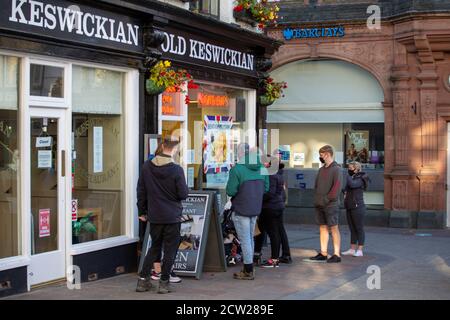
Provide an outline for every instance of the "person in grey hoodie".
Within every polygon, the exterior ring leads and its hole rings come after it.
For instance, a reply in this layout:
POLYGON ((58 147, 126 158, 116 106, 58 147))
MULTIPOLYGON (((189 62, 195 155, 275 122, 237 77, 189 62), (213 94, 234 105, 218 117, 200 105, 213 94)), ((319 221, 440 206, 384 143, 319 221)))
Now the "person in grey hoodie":
POLYGON ((335 162, 333 157, 334 153, 333 148, 329 145, 325 145, 319 149, 320 161, 324 164, 319 170, 315 181, 314 198, 314 203, 316 216, 316 220, 320 228, 320 243, 321 251, 315 256, 310 258, 311 261, 319 261, 331 263, 337 263, 341 262, 340 252, 341 240, 338 224, 339 216, 339 197, 341 190, 341 167, 335 162), (331 230, 334 250, 334 255, 329 258, 327 251, 329 239, 329 230, 331 230))
POLYGON ((178 142, 167 138, 162 143, 162 152, 144 163, 139 179, 137 189, 137 204, 140 216, 145 216, 150 223, 150 234, 152 241, 152 245, 145 258, 144 263, 137 286, 136 291, 141 292, 150 290, 151 286, 151 270, 154 264, 161 255, 162 248, 164 251, 158 293, 167 293, 173 291, 169 284, 170 275, 180 242, 180 230, 182 211, 182 205, 181 201, 188 197, 188 188, 186 184, 184 171, 181 166, 174 163, 172 157, 178 142))
POLYGON ((260 156, 256 150, 250 151, 248 144, 239 144, 238 151, 238 155, 239 161, 230 171, 226 189, 227 195, 231 197, 232 207, 232 217, 238 237, 240 241, 243 254, 244 265, 244 269, 240 272, 234 274, 234 279, 245 280, 254 280, 253 262, 254 248, 254 233, 257 216, 261 213, 264 193, 269 191, 269 177, 268 173, 260 161, 260 156))

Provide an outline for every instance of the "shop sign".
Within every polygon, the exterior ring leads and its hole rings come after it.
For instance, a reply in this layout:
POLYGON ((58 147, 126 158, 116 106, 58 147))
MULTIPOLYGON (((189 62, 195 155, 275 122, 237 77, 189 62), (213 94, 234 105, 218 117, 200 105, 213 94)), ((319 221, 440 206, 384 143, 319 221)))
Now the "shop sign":
POLYGON ((181 115, 182 98, 180 92, 175 92, 174 90, 170 90, 170 88, 168 88, 162 95, 162 114, 165 115, 177 116, 181 115))
POLYGON ((198 99, 197 97, 199 107, 214 107, 227 108, 229 104, 229 100, 228 96, 224 95, 212 95, 208 94, 198 93, 198 99))
POLYGON ((39 238, 51 236, 50 235, 50 209, 40 209, 39 212, 39 238))
POLYGON ((143 47, 140 27, 136 21, 128 17, 63 0, 47 0, 43 1, 33 0, 7 0, 2 2, 2 10, 0 10, 0 28, 59 39, 79 42, 90 45, 106 46, 121 50, 134 51, 141 51, 143 47))
POLYGON ((177 32, 164 32, 165 39, 160 48, 165 58, 169 58, 175 60, 180 60, 198 64, 199 62, 208 65, 224 69, 230 69, 248 73, 255 71, 254 60, 254 55, 218 43, 214 43, 207 39, 175 31, 177 32))
POLYGON ((285 40, 299 39, 310 38, 331 38, 335 37, 340 38, 345 36, 345 27, 341 26, 335 26, 333 27, 325 27, 303 28, 297 28, 293 29, 289 28, 284 29, 283 34, 285 40))

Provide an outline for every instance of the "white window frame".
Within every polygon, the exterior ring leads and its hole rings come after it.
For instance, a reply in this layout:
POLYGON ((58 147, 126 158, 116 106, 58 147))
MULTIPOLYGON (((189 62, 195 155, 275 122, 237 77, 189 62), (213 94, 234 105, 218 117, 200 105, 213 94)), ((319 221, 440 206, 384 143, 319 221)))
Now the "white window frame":
MULTIPOLYGON (((199 85, 211 85, 222 86, 226 88, 231 88, 243 90, 246 98, 246 115, 247 129, 250 134, 248 138, 249 145, 252 147, 256 146, 257 141, 256 124, 256 90, 254 89, 235 86, 214 82, 200 80, 198 81, 194 79, 195 83, 199 85)), ((158 94, 158 134, 162 135, 162 121, 181 121, 181 128, 183 136, 187 137, 188 133, 188 106, 185 102, 186 94, 182 93, 182 100, 181 116, 170 116, 162 114, 162 94, 158 94)), ((183 159, 182 166, 187 178, 187 159, 188 139, 182 139, 181 154, 181 158, 183 159)), ((187 85, 186 84, 183 89, 186 93, 187 89, 187 85)), ((192 135, 190 139, 195 139, 192 135)))

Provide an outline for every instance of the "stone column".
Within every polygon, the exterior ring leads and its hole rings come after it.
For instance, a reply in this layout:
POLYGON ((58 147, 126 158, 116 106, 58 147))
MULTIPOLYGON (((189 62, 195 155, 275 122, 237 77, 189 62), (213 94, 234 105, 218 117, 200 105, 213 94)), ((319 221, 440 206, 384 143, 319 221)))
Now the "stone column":
POLYGON ((408 65, 398 65, 393 67, 391 79, 393 83, 393 103, 394 155, 393 168, 390 175, 392 179, 392 210, 408 210, 408 182, 410 174, 408 166, 409 152, 409 140, 408 135, 409 131, 408 124, 409 100, 409 87, 408 82, 411 78, 408 69, 408 65))
POLYGON ((417 54, 420 64, 420 71, 416 78, 420 81, 420 120, 422 161, 417 175, 420 185, 420 211, 418 217, 418 227, 433 227, 436 220, 435 214, 437 197, 436 196, 436 181, 438 177, 438 173, 437 166, 439 162, 438 157, 438 130, 437 107, 438 77, 435 63, 428 39, 425 35, 419 35, 414 37, 417 54))

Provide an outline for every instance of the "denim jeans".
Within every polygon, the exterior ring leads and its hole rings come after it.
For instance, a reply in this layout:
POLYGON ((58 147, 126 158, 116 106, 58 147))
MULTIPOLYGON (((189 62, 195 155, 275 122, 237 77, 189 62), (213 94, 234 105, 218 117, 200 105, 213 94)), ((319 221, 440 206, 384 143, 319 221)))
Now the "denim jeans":
POLYGON ((243 260, 244 264, 253 264, 254 246, 254 233, 257 217, 252 217, 242 216, 237 214, 233 211, 232 218, 237 234, 240 242, 243 255, 243 260))

